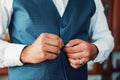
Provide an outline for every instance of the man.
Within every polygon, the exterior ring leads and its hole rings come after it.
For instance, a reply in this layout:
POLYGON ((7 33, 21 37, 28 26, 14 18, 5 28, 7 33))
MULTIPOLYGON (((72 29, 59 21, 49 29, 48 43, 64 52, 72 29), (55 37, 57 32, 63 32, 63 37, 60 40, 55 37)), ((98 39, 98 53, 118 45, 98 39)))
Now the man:
POLYGON ((100 0, 28 0, 2 0, 0 6, 0 35, 1 37, 4 33, 7 27, 9 28, 10 37, 11 39, 11 43, 7 43, 7 42, 1 40, 0 43, 0 66, 3 67, 9 67, 9 80, 87 80, 87 62, 91 60, 101 63, 105 60, 106 60, 112 50, 114 45, 113 42, 113 36, 112 38, 111 33, 108 28, 108 27, 104 13, 104 10, 102 4, 100 0))

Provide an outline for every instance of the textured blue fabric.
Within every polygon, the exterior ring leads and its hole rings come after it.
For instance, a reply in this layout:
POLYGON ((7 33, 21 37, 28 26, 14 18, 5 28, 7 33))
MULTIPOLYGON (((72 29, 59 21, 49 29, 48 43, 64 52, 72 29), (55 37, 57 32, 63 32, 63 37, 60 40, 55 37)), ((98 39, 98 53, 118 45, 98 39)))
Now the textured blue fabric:
MULTIPOLYGON (((9 30, 12 44, 13 43, 29 45, 35 41, 35 40, 41 33, 46 32, 56 34, 60 36, 64 42, 65 45, 69 40, 77 38, 87 41, 89 41, 88 30, 89 32, 90 20, 91 18, 95 12, 96 8, 95 5, 94 0, 69 0, 68 5, 62 18, 60 16, 52 0, 13 0, 13 8, 14 10, 9 28, 9 30)), ((74 69, 70 66, 64 51, 62 48, 61 53, 55 60, 45 61, 41 63, 37 64, 25 64, 22 66, 10 67, 9 70, 9 80, 87 80, 87 64, 82 67, 78 69, 74 69)))

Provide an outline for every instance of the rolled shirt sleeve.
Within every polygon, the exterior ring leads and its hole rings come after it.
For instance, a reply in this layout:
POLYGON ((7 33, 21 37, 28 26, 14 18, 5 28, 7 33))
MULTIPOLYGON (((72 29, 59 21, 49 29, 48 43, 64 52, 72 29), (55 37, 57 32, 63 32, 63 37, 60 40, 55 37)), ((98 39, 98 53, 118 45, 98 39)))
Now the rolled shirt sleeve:
POLYGON ((5 67, 18 66, 22 66, 23 64, 20 60, 20 56, 22 51, 25 46, 25 45, 14 44, 8 43, 4 41, 2 41, 4 42, 0 41, 0 44, 3 44, 1 46, 3 47, 0 49, 1 53, 0 51, 0 67, 5 67), (1 50, 1 49, 2 49, 3 50, 1 50))
POLYGON ((17 44, 9 43, 5 41, 1 40, 2 37, 4 33, 5 33, 8 26, 10 22, 12 13, 13 12, 12 5, 12 0, 0 0, 0 66, 1 68, 4 67, 16 66, 20 66, 24 64, 22 63, 21 63, 20 59, 20 55, 22 51, 25 46, 26 45, 17 44))
POLYGON ((95 0, 96 6, 96 11, 95 13, 91 19, 90 32, 89 32, 92 39, 92 43, 96 45, 98 49, 99 52, 97 56, 97 57, 92 61, 101 63, 107 59, 110 54, 110 53, 113 49, 114 45, 114 40, 112 36, 111 32, 108 27, 107 21, 105 16, 104 11, 103 4, 102 6, 101 0, 95 0))

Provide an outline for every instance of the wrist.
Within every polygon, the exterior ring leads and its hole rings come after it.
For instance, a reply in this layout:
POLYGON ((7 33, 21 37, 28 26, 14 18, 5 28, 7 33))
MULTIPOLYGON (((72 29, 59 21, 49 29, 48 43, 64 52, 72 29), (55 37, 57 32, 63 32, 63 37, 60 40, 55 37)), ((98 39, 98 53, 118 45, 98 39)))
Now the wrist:
POLYGON ((94 60, 97 56, 99 51, 96 45, 92 44, 91 45, 91 49, 92 47, 91 51, 92 55, 91 60, 94 60))
POLYGON ((27 57, 28 49, 27 51, 28 46, 26 46, 22 51, 20 57, 20 61, 23 63, 28 63, 28 59, 27 61, 28 58, 27 57))

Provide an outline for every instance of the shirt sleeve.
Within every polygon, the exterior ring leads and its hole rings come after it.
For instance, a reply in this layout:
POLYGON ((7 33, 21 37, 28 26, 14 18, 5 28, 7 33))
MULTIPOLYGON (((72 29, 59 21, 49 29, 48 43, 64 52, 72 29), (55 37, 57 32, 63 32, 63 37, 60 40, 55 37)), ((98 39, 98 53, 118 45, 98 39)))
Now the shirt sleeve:
POLYGON ((114 45, 114 41, 111 33, 108 27, 107 21, 104 13, 104 10, 101 0, 94 0, 96 5, 96 11, 92 18, 91 17, 91 21, 89 33, 92 39, 92 43, 96 45, 98 49, 99 52, 97 56, 97 57, 92 61, 97 62, 101 63, 107 59, 110 53, 113 49, 114 45))
POLYGON ((20 60, 20 56, 21 52, 25 46, 26 45, 15 44, 6 42, 6 41, 1 40, 1 39, 3 35, 6 31, 6 30, 9 25, 11 19, 12 11, 13 13, 12 4, 12 0, 0 0, 0 66, 1 68, 4 67, 16 66, 20 66, 23 65, 20 60))

